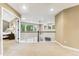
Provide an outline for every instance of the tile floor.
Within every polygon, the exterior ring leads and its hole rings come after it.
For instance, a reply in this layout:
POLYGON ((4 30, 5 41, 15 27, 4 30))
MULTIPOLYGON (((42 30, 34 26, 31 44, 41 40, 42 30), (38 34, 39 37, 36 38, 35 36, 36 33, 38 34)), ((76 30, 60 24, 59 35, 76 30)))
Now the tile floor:
POLYGON ((79 52, 73 51, 62 47, 55 42, 51 43, 48 42, 44 43, 18 43, 20 44, 17 43, 13 40, 4 40, 4 56, 79 56, 79 52))

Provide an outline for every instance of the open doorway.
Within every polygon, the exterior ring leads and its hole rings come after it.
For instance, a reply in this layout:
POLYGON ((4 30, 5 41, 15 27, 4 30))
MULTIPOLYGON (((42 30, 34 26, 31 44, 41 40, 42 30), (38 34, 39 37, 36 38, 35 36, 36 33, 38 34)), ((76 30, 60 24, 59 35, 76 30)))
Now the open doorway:
POLYGON ((19 27, 18 28, 19 24, 19 18, 9 11, 3 8, 3 13, 2 11, 3 15, 2 17, 4 18, 2 19, 3 25, 3 31, 2 29, 3 33, 3 45, 4 43, 3 48, 3 49, 5 53, 9 51, 7 50, 11 48, 11 47, 19 42, 19 29, 18 31, 19 27))

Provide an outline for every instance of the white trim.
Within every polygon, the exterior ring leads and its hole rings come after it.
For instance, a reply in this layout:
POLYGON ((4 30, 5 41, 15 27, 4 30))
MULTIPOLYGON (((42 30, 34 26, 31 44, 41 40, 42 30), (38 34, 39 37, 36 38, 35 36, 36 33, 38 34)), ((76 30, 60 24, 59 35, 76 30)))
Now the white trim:
POLYGON ((55 42, 64 48, 65 48, 75 51, 79 52, 79 49, 70 47, 68 46, 62 45, 60 42, 56 41, 55 42))
POLYGON ((3 7, 2 6, 3 10, 4 10, 13 15, 17 18, 20 18, 17 16, 13 13, 7 9, 3 7))
POLYGON ((1 20, 0 18, 1 24, 0 23, 1 29, 0 33, 1 31, 1 39, 0 37, 1 41, 1 54, 3 57, 3 8, 1 6, 1 20))

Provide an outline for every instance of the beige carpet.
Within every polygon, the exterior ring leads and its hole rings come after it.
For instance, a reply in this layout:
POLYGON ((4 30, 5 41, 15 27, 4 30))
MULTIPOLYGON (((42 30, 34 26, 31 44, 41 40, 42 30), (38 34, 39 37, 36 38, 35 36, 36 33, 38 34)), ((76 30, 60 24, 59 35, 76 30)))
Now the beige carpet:
POLYGON ((56 43, 55 42, 51 43, 46 43, 48 42, 44 43, 28 43, 30 44, 26 43, 19 43, 21 44, 15 43, 16 42, 12 40, 8 41, 6 41, 8 40, 4 41, 4 55, 9 56, 79 56, 79 52, 73 51, 62 47, 56 43))

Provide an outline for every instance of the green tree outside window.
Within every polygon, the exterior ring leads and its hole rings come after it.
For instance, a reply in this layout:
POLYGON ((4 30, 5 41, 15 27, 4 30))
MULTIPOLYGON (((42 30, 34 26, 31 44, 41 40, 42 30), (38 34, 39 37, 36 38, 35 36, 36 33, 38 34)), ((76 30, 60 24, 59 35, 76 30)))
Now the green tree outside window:
POLYGON ((33 25, 27 25, 26 28, 27 31, 33 31, 33 25))
POLYGON ((25 24, 21 24, 21 31, 24 32, 25 32, 25 24))

